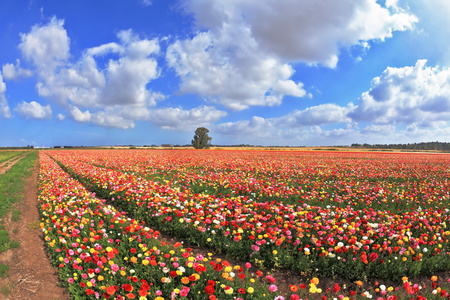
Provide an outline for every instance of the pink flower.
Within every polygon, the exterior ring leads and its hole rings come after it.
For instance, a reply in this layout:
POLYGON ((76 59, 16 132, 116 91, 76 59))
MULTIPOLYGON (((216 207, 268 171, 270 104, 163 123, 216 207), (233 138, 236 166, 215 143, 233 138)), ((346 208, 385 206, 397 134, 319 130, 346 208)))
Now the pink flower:
POLYGON ((267 274, 266 279, 268 279, 270 283, 275 283, 276 281, 274 277, 270 275, 268 275, 267 274))
POLYGON ((270 292, 274 292, 278 290, 277 286, 273 284, 269 286, 269 290, 270 292))
POLYGON ((300 299, 299 295, 295 294, 293 294, 290 296, 290 300, 299 300, 300 299))
POLYGON ((117 272, 119 270, 119 266, 117 264, 113 264, 111 267, 111 270, 115 272, 117 272))
POLYGON ((249 269, 250 269, 252 265, 251 264, 250 262, 247 262, 245 265, 246 268, 249 269))

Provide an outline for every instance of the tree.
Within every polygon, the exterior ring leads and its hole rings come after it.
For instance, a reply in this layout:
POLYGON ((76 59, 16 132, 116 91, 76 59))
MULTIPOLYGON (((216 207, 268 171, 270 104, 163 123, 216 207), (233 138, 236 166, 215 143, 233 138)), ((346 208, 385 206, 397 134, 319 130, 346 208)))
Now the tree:
POLYGON ((200 127, 196 129, 194 137, 192 141, 191 142, 194 148, 197 149, 208 149, 210 146, 212 138, 208 136, 209 130, 204 127, 200 127))

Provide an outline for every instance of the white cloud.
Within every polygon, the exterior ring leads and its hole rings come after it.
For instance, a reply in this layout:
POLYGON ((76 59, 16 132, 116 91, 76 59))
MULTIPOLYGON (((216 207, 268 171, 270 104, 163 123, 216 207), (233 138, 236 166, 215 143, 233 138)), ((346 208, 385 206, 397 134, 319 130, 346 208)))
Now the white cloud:
POLYGON ((8 100, 7 102, 5 94, 6 90, 6 85, 3 81, 3 77, 1 71, 0 73, 0 117, 9 118, 11 117, 11 113, 9 109, 8 100))
POLYGON ((61 121, 65 120, 65 115, 64 115, 60 113, 57 115, 58 120, 61 121))
POLYGON ((218 124, 216 127, 216 131, 224 135, 229 136, 234 138, 232 139, 242 140, 242 139, 248 143, 252 140, 256 141, 260 140, 264 140, 269 138, 274 142, 277 138, 277 134, 274 133, 275 127, 272 120, 263 118, 258 116, 254 116, 249 120, 242 120, 235 122, 229 122, 218 124))
POLYGON ((3 65, 2 67, 3 75, 6 80, 17 80, 21 78, 29 77, 33 75, 31 70, 21 68, 19 59, 17 59, 15 65, 8 63, 3 65))
POLYGON ((99 111, 99 112, 91 114, 91 116, 90 121, 95 124, 100 126, 109 127, 113 127, 123 129, 130 129, 135 127, 134 121, 128 120, 118 115, 103 111, 99 111))
POLYGON ((31 118, 38 119, 51 119, 52 115, 52 111, 50 105, 43 106, 35 101, 31 101, 30 103, 23 101, 17 105, 14 109, 14 111, 18 113, 21 116, 27 119, 31 118))
POLYGON ((184 110, 180 108, 168 108, 154 109, 149 111, 148 120, 152 123, 164 129, 175 130, 190 131, 200 126, 206 126, 212 124, 221 118, 227 115, 227 113, 216 109, 217 108, 206 106, 202 106, 188 110, 184 110))
POLYGON ((88 110, 82 112, 77 106, 73 106, 70 111, 70 115, 72 119, 78 122, 87 123, 92 123, 100 126, 107 127, 111 127, 123 129, 127 129, 134 128, 134 122, 126 119, 115 113, 110 111, 107 112, 103 111, 92 113, 88 110))
POLYGON ((9 118, 11 117, 10 109, 5 95, 6 89, 6 85, 3 80, 2 74, 0 71, 0 117, 9 118))
POLYGON ((89 111, 87 110, 84 112, 83 112, 78 108, 74 106, 74 107, 71 108, 70 113, 71 117, 76 121, 84 123, 86 122, 90 122, 91 118, 91 115, 89 111))
POLYGON ((167 61, 181 79, 180 92, 197 94, 233 110, 241 110, 253 105, 269 106, 280 104, 284 96, 304 97, 306 93, 301 84, 290 79, 294 72, 289 62, 305 62, 311 64, 319 63, 331 67, 336 66, 341 48, 356 45, 368 48, 367 41, 384 39, 392 36, 392 31, 407 30, 416 22, 417 18, 404 12, 391 1, 388 7, 383 7, 374 0, 316 1, 270 0, 229 1, 225 0, 191 0, 184 3, 185 9, 194 15, 198 27, 201 31, 191 39, 178 40, 168 48, 166 56, 167 61))
POLYGON ((25 58, 33 62, 42 76, 46 75, 51 76, 57 67, 65 65, 70 55, 69 51, 70 47, 70 39, 68 38, 66 30, 63 28, 64 22, 63 20, 59 20, 54 17, 47 25, 40 26, 36 25, 32 27, 31 31, 27 34, 21 34, 21 42, 19 46, 25 58))
POLYGON ((328 104, 324 104, 307 108, 301 111, 297 110, 287 115, 277 119, 276 121, 279 125, 293 128, 297 127, 318 125, 325 124, 347 123, 351 121, 347 114, 353 110, 354 108, 352 104, 350 104, 346 107, 342 107, 338 105, 329 103, 328 104))
POLYGON ((178 41, 168 47, 166 56, 169 66, 173 67, 181 78, 180 92, 198 94, 233 110, 241 110, 253 105, 267 106, 280 105, 284 95, 303 97, 306 93, 301 84, 288 79, 293 75, 294 71, 292 67, 273 56, 261 53, 247 29, 242 32, 235 30, 227 34, 236 35, 232 37, 223 35, 216 38, 212 32, 204 32, 196 36, 192 40, 178 41), (248 35, 245 39, 242 35, 248 35))
POLYGON ((239 8, 249 24, 258 43, 288 61, 301 61, 309 63, 319 63, 332 67, 336 65, 339 54, 340 48, 360 44, 366 41, 375 40, 383 40, 392 36, 392 31, 403 31, 409 29, 418 20, 415 16, 405 13, 392 2, 389 8, 383 7, 375 0, 368 0, 354 1, 350 0, 338 1, 330 0, 320 1, 270 0, 260 1, 255 0, 251 1, 239 2, 239 8), (394 5, 397 10, 392 13, 394 5))
POLYGON ((64 27, 64 21, 54 18, 47 24, 33 26, 30 32, 22 35, 22 41, 19 46, 24 57, 33 62, 38 72, 38 81, 36 85, 39 95, 56 101, 69 110, 69 114, 73 120, 81 122, 90 122, 100 126, 124 128, 134 128, 134 120, 148 120, 148 109, 156 105, 157 101, 162 100, 165 96, 147 89, 147 84, 161 75, 156 59, 159 52, 159 45, 157 40, 140 39, 131 29, 117 32, 118 43, 113 42, 86 49, 79 60, 73 63, 69 61, 70 56, 70 40, 64 27), (97 60, 107 61, 106 66, 100 67, 97 60), (80 109, 85 109, 83 113, 80 109))
POLYGON ((380 76, 373 79, 371 87, 369 91, 365 92, 360 96, 357 108, 348 115, 355 121, 370 121, 379 124, 392 124, 401 123, 408 124, 417 123, 427 127, 430 122, 442 121, 446 121, 450 119, 450 68, 426 67, 426 60, 418 60, 414 67, 410 67, 396 68, 388 67, 380 76))
POLYGON ((123 54, 124 50, 124 48, 120 45, 116 43, 112 42, 110 43, 105 44, 95 47, 89 48, 86 52, 87 55, 92 57, 95 56, 100 56, 113 53, 119 54, 123 54))

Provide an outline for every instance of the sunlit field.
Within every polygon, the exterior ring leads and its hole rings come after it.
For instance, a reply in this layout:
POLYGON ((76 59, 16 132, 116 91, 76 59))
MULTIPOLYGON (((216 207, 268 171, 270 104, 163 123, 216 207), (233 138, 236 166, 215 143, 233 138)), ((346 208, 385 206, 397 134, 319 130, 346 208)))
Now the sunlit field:
POLYGON ((416 299, 425 293, 429 297, 447 297, 448 293, 436 283, 438 274, 450 270, 449 218, 450 176, 450 155, 405 153, 200 150, 54 150, 40 153, 39 201, 42 218, 41 224, 49 252, 71 294, 80 297, 124 299, 299 299, 315 297, 333 299, 370 297, 382 299, 395 299, 404 295, 416 299), (303 282, 292 282, 289 291, 282 294, 269 270, 282 269, 291 271, 302 276, 303 282), (161 232, 193 245, 206 247, 211 255, 199 255, 182 243, 166 244, 157 239, 161 232), (220 252, 242 263, 236 266, 212 256, 220 252), (429 287, 412 283, 416 278, 429 278, 429 287), (321 285, 322 278, 337 279, 331 287, 321 285), (376 286, 365 289, 364 284, 372 278, 377 280, 376 286), (349 282, 348 288, 341 282, 349 282))

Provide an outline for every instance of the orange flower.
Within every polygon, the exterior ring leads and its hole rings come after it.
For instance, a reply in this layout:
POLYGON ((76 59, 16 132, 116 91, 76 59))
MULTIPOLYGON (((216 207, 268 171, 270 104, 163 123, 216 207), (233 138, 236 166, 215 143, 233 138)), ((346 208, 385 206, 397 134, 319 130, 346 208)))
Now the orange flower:
POLYGON ((362 286, 363 284, 363 282, 359 280, 355 282, 358 286, 362 286))
POLYGON ((315 278, 312 278, 310 282, 315 285, 317 285, 319 283, 319 279, 317 277, 313 277, 315 278))
POLYGON ((434 282, 438 280, 436 279, 438 279, 436 275, 434 275, 431 277, 431 281, 435 281, 434 282))
POLYGON ((112 295, 116 292, 116 287, 114 286, 108 286, 106 289, 107 294, 112 295))
POLYGON ((182 277, 181 280, 181 282, 186 285, 190 282, 189 278, 185 276, 186 277, 182 277))
POLYGON ((296 285, 288 285, 290 286, 290 290, 293 292, 297 292, 298 288, 298 286, 296 285))

